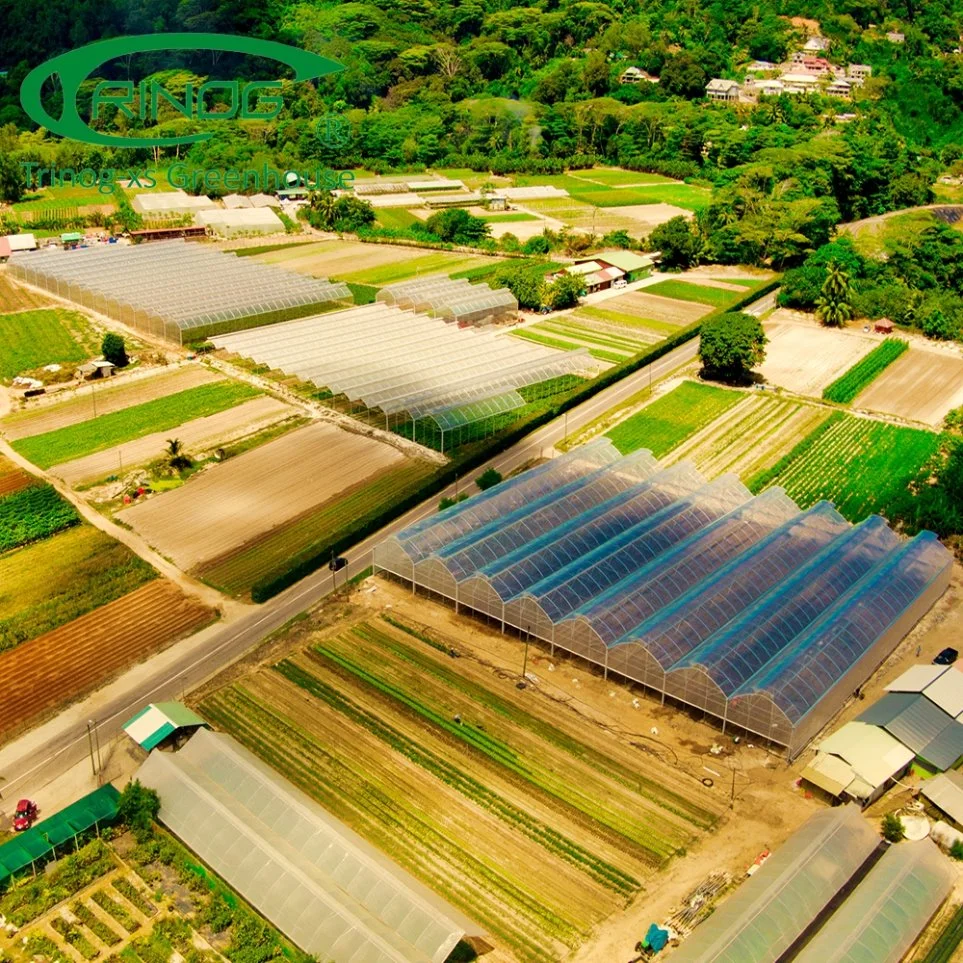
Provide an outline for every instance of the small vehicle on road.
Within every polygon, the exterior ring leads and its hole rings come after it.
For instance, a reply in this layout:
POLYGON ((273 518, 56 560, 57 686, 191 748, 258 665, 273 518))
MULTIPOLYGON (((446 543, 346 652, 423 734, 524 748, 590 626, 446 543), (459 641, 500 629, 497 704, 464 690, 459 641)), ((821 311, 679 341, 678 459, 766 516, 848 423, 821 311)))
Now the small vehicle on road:
POLYGON ((957 660, 959 653, 955 648, 947 647, 942 650, 933 660, 933 664, 940 665, 951 665, 957 660))
POLYGON ((35 803, 28 799, 23 799, 18 802, 13 821, 13 827, 15 831, 20 832, 30 829, 37 817, 38 813, 38 809, 35 803))

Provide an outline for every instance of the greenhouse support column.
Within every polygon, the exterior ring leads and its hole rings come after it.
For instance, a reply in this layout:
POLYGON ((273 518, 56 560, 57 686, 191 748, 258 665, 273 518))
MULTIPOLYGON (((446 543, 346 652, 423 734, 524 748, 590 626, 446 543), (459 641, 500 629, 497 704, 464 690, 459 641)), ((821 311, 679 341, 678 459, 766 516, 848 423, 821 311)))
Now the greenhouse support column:
POLYGON ((554 637, 556 626, 553 620, 551 624, 550 652, 552 657, 554 658, 554 637))
POLYGON ((502 600, 501 607, 501 634, 504 635, 506 626, 505 617, 506 603, 502 600))
POLYGON ((603 677, 606 681, 608 677, 608 660, 609 650, 607 645, 605 648, 603 677))

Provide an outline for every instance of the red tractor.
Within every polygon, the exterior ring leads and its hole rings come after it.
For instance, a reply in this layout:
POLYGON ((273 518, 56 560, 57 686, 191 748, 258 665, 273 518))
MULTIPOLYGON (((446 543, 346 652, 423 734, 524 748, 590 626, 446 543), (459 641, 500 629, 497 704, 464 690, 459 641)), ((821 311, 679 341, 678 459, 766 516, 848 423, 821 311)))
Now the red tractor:
POLYGON ((24 799, 18 803, 13 822, 13 827, 15 831, 20 832, 30 829, 37 817, 38 813, 38 809, 36 805, 32 800, 24 799))

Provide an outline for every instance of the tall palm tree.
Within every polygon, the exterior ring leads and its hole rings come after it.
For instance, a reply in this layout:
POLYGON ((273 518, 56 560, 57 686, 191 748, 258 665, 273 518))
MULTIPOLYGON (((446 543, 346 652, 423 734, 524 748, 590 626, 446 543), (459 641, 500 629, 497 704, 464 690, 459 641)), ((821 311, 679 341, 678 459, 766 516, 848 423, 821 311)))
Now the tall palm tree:
POLYGON ((819 296, 816 300, 815 313, 818 320, 826 326, 843 327, 853 316, 853 308, 850 302, 851 290, 849 275, 838 261, 832 260, 827 267, 827 275, 819 296))

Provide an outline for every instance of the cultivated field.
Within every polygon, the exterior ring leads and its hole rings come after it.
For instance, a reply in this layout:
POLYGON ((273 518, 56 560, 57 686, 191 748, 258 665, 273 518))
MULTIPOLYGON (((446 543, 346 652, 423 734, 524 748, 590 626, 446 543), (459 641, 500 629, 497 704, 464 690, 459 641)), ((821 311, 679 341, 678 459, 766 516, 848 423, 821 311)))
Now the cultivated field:
POLYGON ((722 804, 690 774, 647 754, 534 689, 521 698, 512 679, 496 673, 469 652, 453 663, 447 641, 412 625, 374 618, 369 622, 343 623, 270 667, 258 668, 203 700, 201 713, 236 737, 328 809, 484 927, 504 954, 525 963, 563 959, 612 913, 627 904, 670 857, 711 828, 722 804))
POLYGON ((81 363, 98 351, 98 341, 87 319, 77 312, 60 309, 35 309, 0 316, 0 378, 11 379, 24 372, 32 371, 51 363, 81 363))
POLYGON ((107 681, 126 667, 149 656, 215 619, 213 611, 196 600, 187 598, 174 584, 164 579, 155 579, 132 592, 0 655, 0 741, 10 738, 62 704, 79 698, 107 681))
POLYGON ((152 545, 186 571, 206 561, 217 558, 327 502, 353 486, 404 460, 402 455, 389 445, 325 424, 311 424, 209 469, 174 491, 155 496, 117 514, 118 519, 130 525, 152 545))
POLYGON ((12 445, 18 453, 42 468, 48 468, 160 432, 168 431, 194 419, 206 417, 231 408, 261 393, 249 384, 225 380, 203 385, 106 414, 98 413, 97 417, 59 429, 15 440, 12 445))
POLYGON ((222 376, 199 364, 188 364, 174 368, 150 369, 133 377, 125 375, 117 377, 117 382, 84 385, 74 391, 60 393, 49 400, 31 401, 25 410, 11 414, 0 422, 0 428, 9 441, 53 431, 90 420, 94 415, 94 406, 98 415, 108 414, 187 390, 198 386, 223 380, 222 376))
POLYGON ((0 554, 19 546, 44 539, 68 527, 79 524, 80 519, 74 507, 62 497, 50 484, 27 484, 14 492, 0 496, 0 554))
POLYGON ((880 337, 844 330, 837 330, 821 327, 811 316, 778 308, 764 325, 768 339, 765 362, 756 370, 769 382, 801 395, 820 396, 823 390, 880 343, 880 337))
POLYGON ((790 453, 798 442, 830 417, 831 411, 824 407, 758 395, 745 395, 741 401, 676 447, 663 460, 667 465, 683 459, 691 461, 709 479, 728 472, 736 473, 746 483, 790 453))
POLYGON ((903 418, 939 427, 948 411, 963 405, 963 359, 953 354, 918 347, 913 345, 869 386, 857 396, 853 403, 855 407, 888 413, 903 418))
POLYGON ((624 455, 642 448, 650 449, 656 458, 661 458, 700 429, 708 425, 729 409, 740 403, 745 396, 741 393, 685 380, 671 392, 658 398, 605 434, 624 455))
POLYGON ((126 469, 161 458, 168 440, 173 433, 182 444, 185 452, 195 458, 216 448, 264 430, 294 416, 297 412, 290 405, 268 396, 262 396, 209 416, 190 420, 170 430, 153 433, 130 442, 52 467, 50 472, 72 485, 100 480, 117 473, 120 466, 126 469))
POLYGON ((23 470, 6 458, 0 455, 0 497, 16 493, 29 485, 35 480, 33 476, 23 470))
POLYGON ((194 571, 197 575, 231 594, 241 595, 260 581, 278 577, 299 561, 311 557, 323 557, 334 544, 360 529, 375 515, 393 501, 400 501, 416 489, 434 469, 429 463, 417 461, 405 461, 355 485, 323 503, 227 552, 207 560, 194 571))
POLYGON ((822 498, 832 501, 843 515, 851 521, 859 521, 873 513, 885 513, 888 503, 906 487, 935 455, 940 445, 940 436, 934 433, 859 418, 837 411, 798 445, 769 472, 755 479, 751 487, 755 490, 775 484, 781 486, 805 509, 822 498))
POLYGON ((445 252, 426 252, 421 248, 331 240, 256 255, 257 260, 309 275, 376 285, 382 285, 420 275, 443 272, 452 273, 496 262, 493 258, 445 252))
POLYGON ((157 572, 123 545, 99 530, 87 525, 79 525, 41 541, 0 554, 0 653, 57 628, 132 591, 157 576, 157 572))
POLYGON ((711 306, 648 293, 648 289, 629 293, 605 300, 602 304, 604 310, 617 312, 679 327, 685 326, 704 317, 713 310, 711 306))
POLYGON ((742 285, 729 281, 716 281, 706 278, 700 278, 695 281, 672 279, 660 281, 646 289, 646 293, 657 295, 679 300, 707 305, 713 308, 725 308, 749 294, 753 285, 742 285))
POLYGON ((643 329, 607 325, 587 319, 583 320, 565 316, 555 319, 543 321, 512 331, 514 336, 560 350, 576 350, 580 348, 588 348, 592 356, 598 360, 614 363, 624 361, 661 339, 658 335, 651 334, 643 329))
POLYGON ((2 269, 0 269, 0 314, 5 314, 38 308, 50 303, 44 295, 28 290, 10 279, 2 269))

